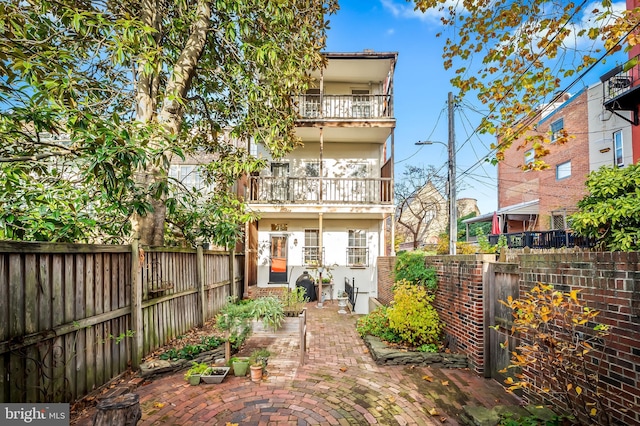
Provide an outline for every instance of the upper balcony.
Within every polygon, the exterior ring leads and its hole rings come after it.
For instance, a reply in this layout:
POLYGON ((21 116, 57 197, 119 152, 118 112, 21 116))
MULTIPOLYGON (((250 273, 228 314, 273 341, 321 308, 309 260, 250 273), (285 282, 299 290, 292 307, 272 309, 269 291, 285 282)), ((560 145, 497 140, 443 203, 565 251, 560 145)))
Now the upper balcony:
POLYGON ((328 94, 308 94, 295 96, 294 99, 300 119, 309 119, 313 120, 320 119, 366 119, 393 118, 393 113, 391 107, 391 96, 387 94, 382 95, 374 94, 335 95, 328 94))
POLYGON ((250 204, 306 204, 321 205, 326 204, 373 205, 389 205, 393 204, 392 183, 391 178, 335 178, 252 176, 249 181, 248 200, 250 204))
POLYGON ((640 55, 638 55, 628 61, 624 64, 616 67, 599 78, 603 84, 603 104, 606 109, 612 112, 635 125, 639 125, 638 112, 638 106, 640 103, 640 55), (632 111, 632 121, 616 112, 619 111, 632 111))

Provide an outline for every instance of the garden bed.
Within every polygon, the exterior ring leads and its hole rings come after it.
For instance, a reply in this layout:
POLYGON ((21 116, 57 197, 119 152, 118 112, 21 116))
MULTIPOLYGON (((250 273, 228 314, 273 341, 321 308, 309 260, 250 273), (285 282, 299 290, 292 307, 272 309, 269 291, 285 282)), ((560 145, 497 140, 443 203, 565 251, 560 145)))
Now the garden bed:
POLYGON ((403 348, 391 347, 380 339, 370 335, 365 335, 363 339, 368 348, 370 353, 377 365, 415 365, 428 366, 440 368, 468 368, 468 363, 467 356, 463 354, 426 352, 412 351, 403 348))

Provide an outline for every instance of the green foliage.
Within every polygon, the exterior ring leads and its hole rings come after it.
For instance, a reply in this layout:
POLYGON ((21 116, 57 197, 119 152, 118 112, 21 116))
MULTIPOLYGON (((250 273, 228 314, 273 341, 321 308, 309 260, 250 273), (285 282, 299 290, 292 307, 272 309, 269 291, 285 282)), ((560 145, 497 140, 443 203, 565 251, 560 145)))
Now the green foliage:
POLYGON ((188 381, 191 376, 198 375, 202 375, 208 371, 211 367, 206 363, 204 363, 192 362, 192 366, 188 369, 184 376, 185 380, 187 380, 188 381))
POLYGON ((513 311, 513 324, 511 332, 521 338, 521 344, 516 348, 512 348, 512 356, 510 368, 518 372, 505 380, 510 390, 521 389, 529 389, 534 392, 551 394, 562 399, 574 416, 587 424, 610 424, 607 408, 599 396, 602 389, 600 382, 602 359, 605 355, 604 345, 606 337, 609 333, 608 326, 594 323, 599 312, 584 305, 578 297, 579 292, 575 289, 567 293, 554 290, 553 286, 539 283, 529 292, 524 293, 521 298, 499 301, 513 311), (599 353, 594 350, 595 346, 599 347, 599 353), (520 372, 530 371, 528 375, 520 372))
POLYGON ((433 344, 426 344, 420 345, 417 349, 417 351, 422 352, 432 353, 436 353, 440 350, 439 349, 438 345, 431 343, 433 344))
POLYGON ((303 306, 309 301, 309 298, 307 297, 305 288, 301 287, 297 287, 293 289, 288 289, 284 297, 283 303, 285 311, 292 311, 298 313, 302 310, 303 306))
POLYGON ((418 285, 426 287, 430 292, 434 292, 437 288, 437 277, 435 268, 431 267, 426 267, 425 258, 425 254, 421 251, 412 251, 408 252, 403 252, 397 255, 394 267, 395 278, 394 281, 398 281, 405 280, 418 285))
POLYGON ((5 211, 0 216, 0 239, 95 242, 124 242, 137 230, 143 244, 149 244, 145 227, 158 227, 161 238, 164 228, 177 242, 193 242, 200 237, 216 244, 230 246, 241 234, 242 225, 251 218, 240 198, 224 194, 239 175, 261 168, 261 160, 250 159, 242 141, 252 140, 263 145, 273 159, 284 156, 300 142, 294 131, 296 114, 291 94, 304 93, 310 83, 309 70, 322 68, 327 22, 324 17, 338 10, 335 0, 295 0, 283 2, 225 1, 218 2, 172 1, 153 3, 118 1, 56 2, 37 0, 26 3, 13 0, 1 2, 0 93, 0 203, 5 211), (204 179, 215 188, 213 194, 194 191, 168 179, 171 157, 202 157, 204 179), (189 194, 177 194, 184 188, 189 194))
POLYGON ((279 298, 272 296, 266 296, 264 297, 260 297, 254 300, 250 303, 252 317, 256 320, 259 320, 263 322, 265 328, 272 328, 275 330, 280 327, 284 319, 284 307, 282 302, 279 298))
POLYGON ((506 247, 507 243, 506 236, 502 234, 498 237, 497 244, 493 245, 489 242, 488 237, 483 232, 479 230, 477 234, 477 240, 479 247, 481 253, 498 253, 502 247, 506 247))
POLYGON ((440 340, 442 329, 443 327, 440 321, 438 313, 432 305, 435 296, 429 294, 424 287, 415 285, 407 281, 399 281, 394 284, 394 299, 392 305, 387 312, 390 328, 396 332, 404 341, 414 346, 419 346, 425 344, 437 344, 440 340))
POLYGON ((207 337, 202 337, 200 344, 186 345, 178 349, 172 348, 159 355, 159 359, 166 360, 173 360, 184 359, 189 360, 193 359, 203 352, 215 349, 221 345, 224 341, 224 340, 217 336, 209 336, 207 337))
POLYGON ((635 251, 640 250, 640 188, 640 163, 622 168, 603 167, 590 173, 586 182, 586 186, 588 193, 578 204, 579 211, 570 217, 571 228, 579 235, 598 239, 602 248, 612 251, 635 251))
POLYGON ((387 313, 389 309, 385 306, 380 306, 368 314, 358 319, 356 325, 356 329, 359 335, 362 337, 369 335, 377 337, 384 341, 392 343, 400 343, 402 339, 399 334, 390 328, 389 321, 387 313))

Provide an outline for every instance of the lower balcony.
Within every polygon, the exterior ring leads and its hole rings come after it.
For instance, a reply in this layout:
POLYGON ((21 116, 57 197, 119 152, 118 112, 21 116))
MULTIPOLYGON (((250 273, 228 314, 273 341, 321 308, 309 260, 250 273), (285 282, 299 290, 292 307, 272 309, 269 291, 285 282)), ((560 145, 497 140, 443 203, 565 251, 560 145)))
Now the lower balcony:
POLYGON ((368 204, 372 205, 387 204, 393 204, 393 195, 391 178, 327 178, 305 177, 269 177, 251 176, 247 194, 249 203, 272 204, 276 203, 321 204, 368 204))

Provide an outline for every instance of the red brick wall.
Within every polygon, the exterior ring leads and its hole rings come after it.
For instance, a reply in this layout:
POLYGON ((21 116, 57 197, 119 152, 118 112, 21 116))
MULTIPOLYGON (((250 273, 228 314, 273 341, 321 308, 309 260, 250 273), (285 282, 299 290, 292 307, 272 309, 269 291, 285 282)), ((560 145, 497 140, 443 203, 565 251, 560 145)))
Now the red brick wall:
MULTIPOLYGON (((482 261, 473 255, 451 257, 447 256, 427 256, 426 265, 436 267, 438 279, 438 290, 434 304, 441 319, 445 324, 445 333, 449 344, 451 348, 467 355, 470 367, 480 375, 483 371, 483 341, 484 337, 483 318, 482 271, 482 261)), ((378 298, 382 303, 387 304, 394 298, 391 291, 393 266, 395 262, 395 257, 378 258, 378 298)))
POLYGON ((378 286, 378 298, 379 302, 385 305, 389 305, 393 298, 392 288, 394 275, 393 270, 396 258, 397 257, 378 257, 377 264, 378 286))
MULTIPOLYGON (((589 307, 600 311, 597 321, 612 327, 601 362, 600 380, 606 391, 601 395, 617 424, 640 425, 640 253, 567 252, 569 253, 520 254, 514 262, 519 264, 520 292, 528 291, 538 282, 553 284, 561 291, 579 290, 579 298, 589 307)), ((483 373, 484 344, 483 303, 483 257, 470 255, 458 256, 426 256, 426 265, 436 267, 438 278, 438 292, 435 304, 441 318, 445 323, 445 332, 458 350, 468 356, 470 368, 479 374, 483 373)), ((379 295, 389 295, 392 283, 390 274, 385 275, 379 262, 379 295)), ((385 267, 390 271, 395 258, 383 258, 385 267)), ((598 359, 601 354, 594 351, 592 359, 598 359)), ((595 362, 590 370, 598 371, 595 362)), ((528 395, 531 399, 536 400, 535 395, 528 395)), ((562 406, 559 400, 552 403, 562 406)))
MULTIPOLYGON (((521 255, 519 260, 521 291, 530 289, 538 282, 554 284, 557 289, 563 291, 580 290, 579 299, 587 306, 601 311, 595 321, 611 326, 602 361, 595 361, 601 356, 602 352, 594 352, 589 371, 599 373, 600 381, 605 390, 601 396, 609 407, 616 424, 640 425, 640 253, 619 253, 601 252, 597 253, 533 254, 521 255), (602 364, 599 371, 597 363, 602 364)), ((560 400, 553 403, 561 404, 560 400)))

